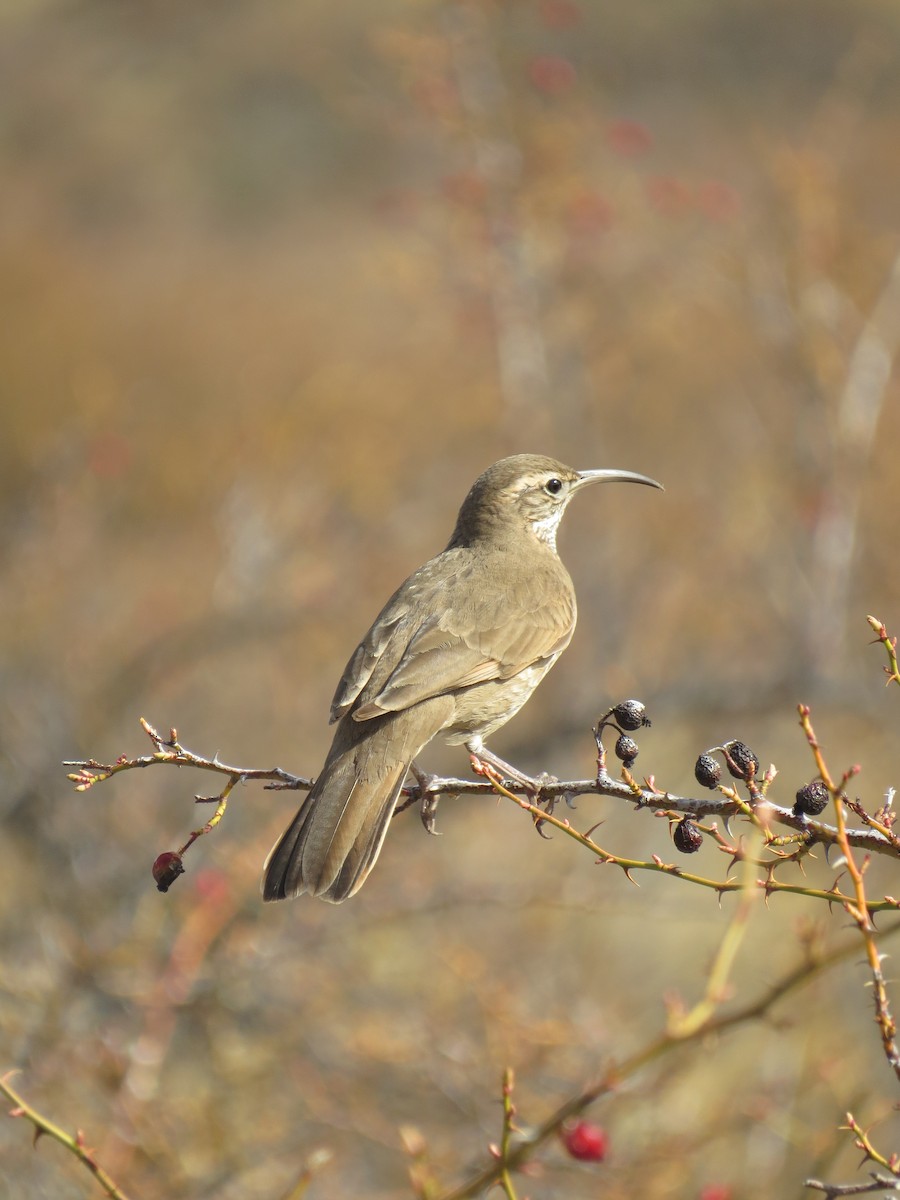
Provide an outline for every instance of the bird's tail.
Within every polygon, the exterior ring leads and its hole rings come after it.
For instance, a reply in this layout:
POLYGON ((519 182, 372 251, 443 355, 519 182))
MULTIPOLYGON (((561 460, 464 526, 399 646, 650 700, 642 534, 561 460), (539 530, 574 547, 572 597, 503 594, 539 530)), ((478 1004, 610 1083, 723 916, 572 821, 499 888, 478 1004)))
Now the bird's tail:
POLYGON ((362 885, 378 857, 409 766, 424 744, 441 728, 440 713, 432 720, 421 720, 429 714, 414 710, 388 714, 360 723, 348 715, 342 719, 323 769, 287 830, 273 848, 264 866, 263 900, 276 900, 309 893, 336 904, 353 895, 362 885))
POLYGON ((379 854, 409 764, 400 762, 376 789, 362 785, 350 762, 338 761, 326 777, 322 774, 267 859, 263 884, 263 898, 268 901, 292 897, 308 892, 334 903, 344 901, 361 887, 379 854))

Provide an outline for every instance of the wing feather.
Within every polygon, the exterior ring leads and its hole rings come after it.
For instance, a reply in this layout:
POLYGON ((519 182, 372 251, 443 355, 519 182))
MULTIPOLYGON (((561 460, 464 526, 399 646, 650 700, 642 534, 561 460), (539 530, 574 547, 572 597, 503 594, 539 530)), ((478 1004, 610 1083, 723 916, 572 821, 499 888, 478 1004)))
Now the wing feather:
POLYGON ((571 639, 576 617, 573 590, 557 558, 550 580, 533 574, 507 577, 506 587, 496 584, 501 571, 480 572, 469 562, 458 573, 444 570, 427 577, 436 560, 426 565, 395 594, 352 657, 336 694, 333 714, 340 716, 357 704, 352 717, 362 722, 388 711, 404 710, 430 697, 491 680, 510 678, 538 661, 556 657, 571 639))

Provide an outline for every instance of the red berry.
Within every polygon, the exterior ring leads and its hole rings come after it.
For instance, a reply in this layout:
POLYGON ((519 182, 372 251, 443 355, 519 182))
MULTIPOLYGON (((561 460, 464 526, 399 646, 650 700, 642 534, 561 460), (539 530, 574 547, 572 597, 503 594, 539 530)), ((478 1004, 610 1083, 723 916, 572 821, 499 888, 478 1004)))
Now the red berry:
POLYGON ((152 869, 153 877, 160 892, 166 892, 179 876, 184 873, 184 869, 181 857, 177 852, 167 851, 161 853, 154 862, 152 869))
POLYGON ((447 199, 464 207, 478 208, 483 205, 486 198, 487 188, 484 178, 473 171, 462 171, 444 177, 441 183, 442 192, 447 199))
POLYGON ((603 233, 614 224, 615 214, 611 204, 599 193, 586 191, 574 197, 568 207, 568 223, 570 232, 576 236, 587 236, 603 233))
POLYGON ((87 465, 92 474, 100 478, 113 479, 125 474, 131 465, 132 455, 132 446, 125 437, 112 431, 99 433, 89 444, 87 450, 87 465))
POLYGON ((639 121, 628 119, 620 119, 610 123, 607 130, 608 141, 611 148, 615 153, 625 158, 632 158, 641 156, 650 150, 653 144, 653 136, 648 127, 639 121))
POLYGON ((696 196, 697 207, 704 216, 713 221, 726 221, 737 217, 741 210, 741 196, 735 189, 723 181, 709 179, 698 186, 696 196))
POLYGON ((540 21, 549 28, 558 29, 570 28, 580 23, 582 15, 579 5, 572 0, 542 0, 539 10, 540 21))
POLYGON ((646 184, 646 191, 649 202, 662 216, 676 218, 683 215, 689 210, 691 203, 691 193, 686 184, 677 178, 669 176, 657 176, 649 179, 646 184))
POLYGON ((536 57, 529 63, 528 72, 532 85, 539 91, 549 95, 557 95, 569 91, 576 84, 577 76, 575 68, 569 60, 560 56, 546 55, 536 57))
POLYGON ((603 1128, 586 1121, 579 1121, 561 1131, 562 1143, 570 1156, 581 1161, 601 1162, 606 1157, 608 1146, 608 1136, 603 1128))

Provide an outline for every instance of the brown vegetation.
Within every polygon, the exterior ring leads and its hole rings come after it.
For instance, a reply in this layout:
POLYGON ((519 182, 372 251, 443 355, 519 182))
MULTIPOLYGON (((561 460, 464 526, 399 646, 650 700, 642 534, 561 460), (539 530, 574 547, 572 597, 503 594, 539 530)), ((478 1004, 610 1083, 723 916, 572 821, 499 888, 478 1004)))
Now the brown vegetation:
MULTIPOLYGON (((789 876, 805 894, 721 896, 657 870, 606 871, 561 828, 541 842, 527 813, 481 794, 441 803, 438 840, 402 815, 363 895, 337 910, 315 902, 262 907, 260 865, 296 798, 240 785, 218 830, 191 848, 187 875, 161 896, 149 867, 197 826, 193 771, 139 770, 74 794, 61 761, 141 754, 139 716, 228 761, 315 775, 328 743, 327 702, 353 644, 403 575, 446 541, 463 489, 490 460, 521 449, 651 473, 668 489, 652 510, 613 488, 569 516, 560 549, 578 587, 580 624, 568 653, 494 747, 525 769, 585 779, 596 769, 591 725, 616 700, 640 695, 654 719, 633 772, 689 797, 697 754, 737 736, 780 770, 769 794, 784 807, 817 772, 795 706, 808 703, 834 777, 861 762, 847 792, 873 814, 895 777, 897 695, 881 688, 867 612, 900 629, 896 546, 898 406, 892 367, 900 326, 898 17, 879 0, 608 6, 557 0, 488 4, 63 5, 24 0, 0 15, 4 47, 0 251, 0 606, 4 615, 0 696, 0 1069, 21 1068, 12 1089, 65 1129, 83 1128, 97 1159, 129 1196, 279 1198, 313 1165, 309 1196, 390 1197, 437 1195, 484 1170, 520 1125, 536 1129, 593 1088, 600 1097, 583 1115, 605 1131, 603 1162, 574 1157, 554 1135, 509 1185, 521 1196, 549 1197, 798 1197, 804 1179, 866 1179, 854 1140, 887 1158, 897 1144, 896 1087, 872 1013, 872 946, 846 911, 817 898, 841 870, 819 852, 789 876), (731 1021, 765 1003, 765 1021, 731 1021)), ((1 1122, 0 1177, 16 1197, 88 1195, 97 1186, 60 1147, 1 1122)), ((615 857, 672 863, 668 822, 588 794, 567 817, 615 857)), ((869 901, 897 894, 895 859, 878 855, 863 879, 869 901)), ((690 870, 723 879, 728 861, 708 834, 690 870)), ((461 752, 434 748, 428 767, 463 775, 461 752)))

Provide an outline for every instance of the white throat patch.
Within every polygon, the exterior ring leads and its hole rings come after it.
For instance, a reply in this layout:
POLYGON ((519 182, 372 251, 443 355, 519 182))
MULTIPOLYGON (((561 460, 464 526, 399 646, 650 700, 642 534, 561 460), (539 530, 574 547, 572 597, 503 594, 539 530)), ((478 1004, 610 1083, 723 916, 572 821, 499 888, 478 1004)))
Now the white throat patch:
POLYGON ((555 552, 557 533, 564 509, 565 508, 561 506, 545 517, 531 521, 530 525, 536 536, 543 542, 548 544, 555 552))

